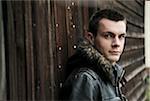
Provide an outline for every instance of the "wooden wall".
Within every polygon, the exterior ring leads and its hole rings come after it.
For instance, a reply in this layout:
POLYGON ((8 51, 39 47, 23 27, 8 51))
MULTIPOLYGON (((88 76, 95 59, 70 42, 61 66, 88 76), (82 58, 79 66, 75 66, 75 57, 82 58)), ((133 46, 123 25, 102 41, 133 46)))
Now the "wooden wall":
POLYGON ((4 30, 3 26, 3 22, 2 9, 2 4, 0 1, 0 100, 4 100, 6 97, 6 76, 5 72, 6 74, 5 69, 6 71, 5 64, 5 49, 4 44, 5 46, 4 39, 4 32, 3 28, 4 30))
POLYGON ((63 1, 59 0, 54 1, 54 0, 47 1, 47 0, 41 1, 2 1, 3 9, 4 30, 5 36, 6 58, 7 92, 7 98, 13 100, 54 100, 58 99, 59 90, 62 86, 64 81, 65 67, 64 67, 68 57, 70 57, 74 52, 77 46, 79 41, 87 30, 88 22, 91 15, 93 13, 97 10, 100 10, 106 8, 111 8, 117 10, 122 13, 127 17, 128 25, 128 32, 125 50, 119 62, 126 70, 126 77, 128 82, 126 86, 122 87, 123 91, 127 97, 131 101, 141 101, 145 99, 145 84, 144 80, 147 75, 144 68, 144 15, 144 0, 88 0, 90 1, 84 0, 67 0, 63 1))

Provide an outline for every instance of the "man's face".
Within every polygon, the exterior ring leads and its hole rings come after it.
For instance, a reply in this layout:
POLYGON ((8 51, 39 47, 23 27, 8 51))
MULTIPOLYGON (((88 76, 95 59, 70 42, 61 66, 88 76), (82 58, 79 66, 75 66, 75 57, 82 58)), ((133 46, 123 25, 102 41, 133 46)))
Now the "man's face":
POLYGON ((97 35, 94 39, 94 43, 99 52, 104 55, 104 57, 110 61, 112 63, 114 63, 118 61, 120 57, 121 53, 122 54, 124 47, 126 32, 126 25, 125 21, 120 21, 116 22, 108 19, 101 19, 99 22, 99 26, 98 30, 97 35))

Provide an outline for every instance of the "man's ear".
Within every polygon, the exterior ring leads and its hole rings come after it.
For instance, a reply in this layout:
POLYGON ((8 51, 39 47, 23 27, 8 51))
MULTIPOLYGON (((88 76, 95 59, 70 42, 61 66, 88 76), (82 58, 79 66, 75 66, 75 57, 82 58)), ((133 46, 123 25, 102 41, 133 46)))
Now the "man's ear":
POLYGON ((87 32, 85 33, 85 37, 93 46, 94 42, 94 37, 92 33, 91 32, 87 32))

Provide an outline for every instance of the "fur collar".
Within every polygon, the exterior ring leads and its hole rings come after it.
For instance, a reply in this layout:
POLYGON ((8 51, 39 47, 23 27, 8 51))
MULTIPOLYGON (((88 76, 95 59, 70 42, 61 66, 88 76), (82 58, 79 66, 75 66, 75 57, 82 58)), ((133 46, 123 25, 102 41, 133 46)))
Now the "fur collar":
POLYGON ((103 55, 99 53, 97 49, 93 48, 95 47, 91 45, 87 40, 83 40, 79 45, 77 50, 80 54, 81 56, 85 58, 93 64, 97 66, 96 67, 100 70, 104 72, 104 73, 107 77, 111 81, 113 85, 116 85, 116 78, 121 78, 119 79, 123 78, 121 76, 123 71, 122 68, 121 68, 117 65, 113 66, 103 55), (115 79, 114 75, 114 70, 116 67, 117 74, 116 72, 117 76, 115 79))

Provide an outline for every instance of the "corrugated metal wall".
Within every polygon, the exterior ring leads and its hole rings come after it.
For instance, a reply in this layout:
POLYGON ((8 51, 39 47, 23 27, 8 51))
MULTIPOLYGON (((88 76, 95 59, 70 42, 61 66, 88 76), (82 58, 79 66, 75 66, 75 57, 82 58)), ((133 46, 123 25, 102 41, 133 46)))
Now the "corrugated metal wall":
POLYGON ((125 51, 120 60, 119 63, 121 65, 126 69, 126 77, 128 81, 127 85, 122 88, 127 97, 132 101, 142 101, 145 97, 144 93, 145 89, 145 84, 144 80, 147 75, 144 68, 144 18, 144 0, 92 0, 75 0, 59 1, 55 1, 2 1, 3 9, 5 33, 6 60, 7 88, 8 99, 19 100, 27 99, 28 100, 54 100, 58 99, 59 90, 62 86, 64 81, 65 67, 64 67, 68 57, 73 54, 78 44, 78 42, 83 36, 87 29, 89 18, 91 14, 98 10, 106 8, 111 8, 119 11, 120 12, 124 13, 127 18, 128 24, 128 32, 125 51))

